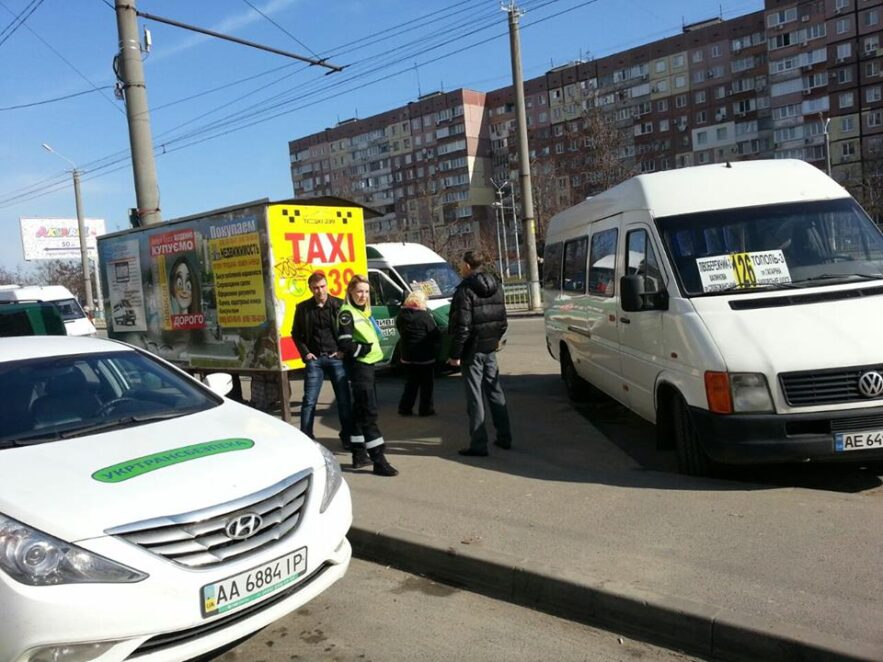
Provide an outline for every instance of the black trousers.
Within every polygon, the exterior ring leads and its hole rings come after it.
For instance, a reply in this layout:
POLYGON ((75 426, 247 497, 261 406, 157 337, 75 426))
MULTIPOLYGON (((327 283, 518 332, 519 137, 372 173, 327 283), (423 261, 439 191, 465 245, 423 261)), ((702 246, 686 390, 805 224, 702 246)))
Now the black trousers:
POLYGON ((427 415, 433 412, 434 364, 403 364, 406 371, 406 380, 403 393, 399 403, 399 413, 411 413, 419 391, 419 401, 418 414, 427 415))
POLYGON ((364 443, 369 452, 373 455, 377 452, 382 452, 384 441, 377 423, 378 413, 375 384, 375 365, 367 364, 356 360, 349 362, 348 367, 353 399, 353 419, 354 430, 351 440, 353 445, 364 443))

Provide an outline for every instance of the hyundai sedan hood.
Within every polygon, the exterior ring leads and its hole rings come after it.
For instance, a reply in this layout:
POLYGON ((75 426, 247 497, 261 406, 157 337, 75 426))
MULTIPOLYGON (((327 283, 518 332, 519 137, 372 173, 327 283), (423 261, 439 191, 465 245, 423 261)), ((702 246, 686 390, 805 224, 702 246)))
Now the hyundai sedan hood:
POLYGON ((71 542, 104 535, 105 530, 138 521, 201 509, 258 491, 310 466, 315 471, 325 465, 315 444, 292 426, 228 400, 218 407, 172 419, 132 426, 97 434, 0 451, 0 481, 5 486, 0 501, 0 512, 52 535, 71 542))

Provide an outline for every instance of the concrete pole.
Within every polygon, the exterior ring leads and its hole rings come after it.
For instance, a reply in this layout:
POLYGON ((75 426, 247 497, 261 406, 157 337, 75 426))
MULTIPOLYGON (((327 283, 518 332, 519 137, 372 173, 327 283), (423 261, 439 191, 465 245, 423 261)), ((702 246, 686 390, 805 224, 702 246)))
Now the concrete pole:
POLYGON ((84 282, 86 304, 94 316, 95 308, 92 293, 90 268, 87 245, 87 237, 81 200, 80 183, 80 175, 79 170, 75 168, 72 172, 73 176, 73 180, 78 227, 78 231, 81 257, 81 265, 84 282))
POLYGON ((536 244, 536 232, 529 161, 529 153, 528 138, 520 46, 519 23, 520 12, 513 2, 504 10, 508 12, 513 81, 516 99, 516 114, 518 134, 519 180, 521 190, 522 218, 525 242, 525 249, 529 275, 528 288, 529 307, 531 311, 542 311, 536 244))
POLYGON ((96 285, 97 309, 93 310, 93 314, 99 318, 103 318, 103 303, 104 305, 103 293, 100 281, 100 268, 98 256, 97 245, 96 247, 94 265, 95 281, 96 285))
POLYGON ((118 76, 122 82, 125 96, 137 207, 139 218, 143 225, 157 224, 162 222, 159 205, 159 194, 154 157, 149 113, 134 0, 115 0, 120 49, 118 63, 118 76))
POLYGON ((497 246, 498 260, 499 272, 501 279, 503 276, 503 269, 500 230, 500 213, 497 205, 492 205, 495 211, 495 223, 497 246))
POLYGON ((505 209, 503 202, 502 189, 498 189, 498 204, 500 211, 500 216, 502 228, 503 254, 505 258, 505 270, 504 274, 506 278, 510 278, 510 266, 508 248, 507 229, 505 209))

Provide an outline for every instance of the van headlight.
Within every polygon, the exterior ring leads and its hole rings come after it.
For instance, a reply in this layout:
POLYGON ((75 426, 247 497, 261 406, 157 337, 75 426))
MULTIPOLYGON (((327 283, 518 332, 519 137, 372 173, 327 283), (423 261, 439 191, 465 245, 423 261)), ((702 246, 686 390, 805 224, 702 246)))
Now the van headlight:
POLYGON ((773 408, 772 400, 765 375, 758 373, 730 373, 730 384, 734 411, 751 413, 772 412, 773 408))
POLYGON ((39 531, 10 518, 0 515, 0 568, 15 580, 27 585, 38 586, 84 583, 133 583, 145 579, 147 575, 39 531))
POLYGON ((325 511, 341 486, 342 480, 342 473, 340 465, 333 453, 320 444, 316 443, 323 457, 325 468, 325 487, 320 509, 320 513, 326 512, 325 511))

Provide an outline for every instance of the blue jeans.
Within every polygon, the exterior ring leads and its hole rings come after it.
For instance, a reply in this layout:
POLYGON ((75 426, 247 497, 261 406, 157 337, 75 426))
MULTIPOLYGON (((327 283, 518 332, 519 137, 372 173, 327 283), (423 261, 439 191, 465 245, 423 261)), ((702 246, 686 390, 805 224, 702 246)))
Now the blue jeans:
POLYGON ((325 376, 331 381, 336 400, 341 429, 339 436, 343 442, 349 443, 352 432, 352 408, 349 384, 343 360, 328 356, 322 356, 305 363, 304 395, 302 402, 300 418, 300 430, 314 439, 313 428, 316 406, 325 376))

